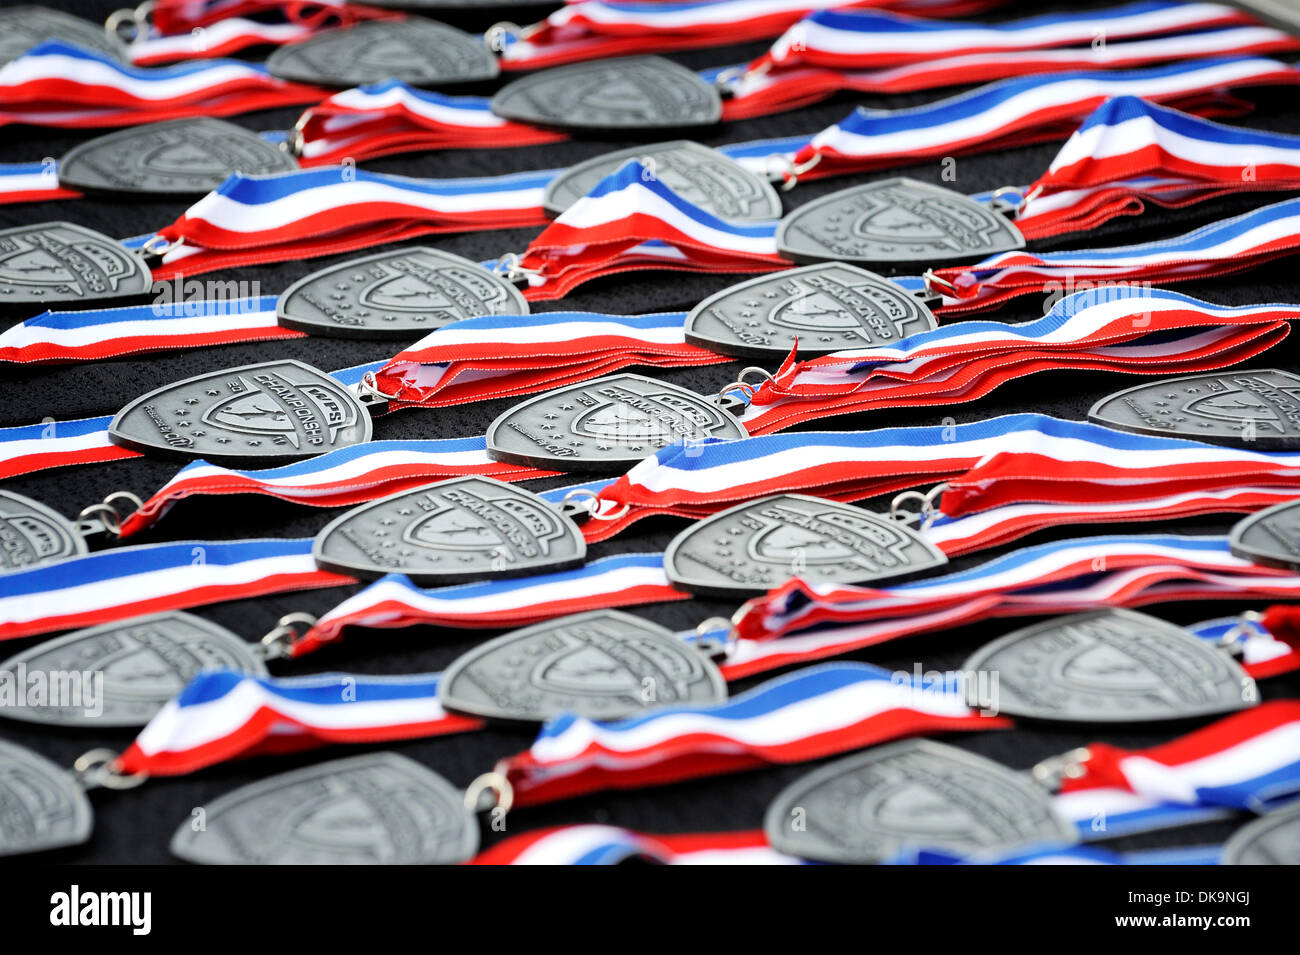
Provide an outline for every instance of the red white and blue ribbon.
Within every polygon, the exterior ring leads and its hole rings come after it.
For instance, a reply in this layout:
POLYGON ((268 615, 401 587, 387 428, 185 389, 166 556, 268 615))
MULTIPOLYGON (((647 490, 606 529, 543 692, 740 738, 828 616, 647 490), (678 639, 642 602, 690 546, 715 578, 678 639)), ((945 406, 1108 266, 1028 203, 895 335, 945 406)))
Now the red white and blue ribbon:
POLYGON ((1053 802, 1058 813, 1078 827, 1082 838, 1108 837, 1212 819, 1243 812, 1258 813, 1300 795, 1300 701, 1271 701, 1228 717, 1167 743, 1139 751, 1128 751, 1105 744, 1090 744, 1079 776, 1067 776, 1053 802))
POLYGON ((1167 207, 1181 207, 1234 192, 1300 189, 1300 137, 1223 125, 1129 96, 1110 98, 1093 112, 1064 145, 1046 172, 1025 191, 1026 198, 1015 218, 1017 228, 1029 239, 1092 228, 1118 215, 1139 215, 1148 201, 1167 207))
POLYGON ((1270 606, 1262 612, 1204 621, 1187 626, 1189 630, 1212 645, 1223 648, 1235 655, 1245 670, 1257 680, 1292 672, 1300 667, 1300 611, 1294 606, 1279 604, 1270 606))
POLYGON ((94 361, 147 352, 209 346, 237 342, 302 338, 306 334, 277 325, 275 296, 168 302, 80 311, 47 311, 0 331, 0 362, 20 364, 94 361))
MULTIPOLYGON (((567 715, 546 724, 530 750, 509 760, 509 777, 521 802, 559 798, 612 785, 619 788, 666 782, 769 764, 807 761, 902 736, 933 732, 1003 728, 1010 721, 971 710, 961 692, 948 688, 920 687, 872 665, 847 663, 822 665, 777 678, 721 704, 656 709, 639 718, 603 724, 567 715)), ((337 742, 370 742, 477 729, 480 722, 448 716, 437 703, 437 674, 395 679, 332 674, 303 680, 278 680, 217 671, 198 677, 151 721, 117 761, 116 768, 123 773, 154 775, 185 773, 234 756, 337 742)))
POLYGON ((6 574, 0 592, 0 640, 118 621, 136 616, 270 594, 355 583, 352 578, 319 569, 311 555, 312 539, 270 539, 238 541, 192 541, 130 546, 83 555, 6 574))
MULTIPOLYGON (((843 351, 800 362, 790 361, 756 389, 741 417, 749 434, 763 434, 827 415, 904 406, 960 403, 984 396, 1006 381, 1040 371, 1065 368, 1121 371, 1138 374, 1169 374, 1200 371, 1234 365, 1266 350, 1287 336, 1290 321, 1300 316, 1300 306, 1272 304, 1236 307, 1217 306, 1166 290, 1124 285, 1092 291, 1080 291, 1059 300, 1045 317, 1016 325, 982 321, 958 322, 907 337, 895 345, 843 351)), ((1085 257, 1100 253, 1057 253, 1085 257)))
POLYGON ((1217 276, 1253 268, 1293 253, 1300 244, 1300 200, 1292 199, 1264 206, 1234 217, 1209 224, 1179 236, 1129 246, 1044 253, 1016 252, 998 254, 974 265, 939 268, 926 275, 931 287, 942 296, 946 315, 992 308, 1018 296, 1028 294, 1068 294, 1078 289, 1096 289, 1099 296, 1142 284, 1176 282, 1217 276))
POLYGON ((581 824, 530 831, 510 838, 481 852, 471 863, 477 865, 613 865, 633 861, 670 865, 804 865, 804 860, 771 849, 762 830, 731 832, 653 835, 602 824, 581 824))
POLYGON ((925 105, 903 110, 858 109, 845 120, 817 135, 794 159, 801 167, 814 162, 822 175, 888 168, 899 163, 983 151, 1066 137, 1099 105, 1109 97, 1132 95, 1200 114, 1221 112, 1230 103, 1222 98, 1224 91, 1259 85, 1293 85, 1300 80, 1300 71, 1279 61, 1254 57, 1212 59, 1125 72, 1081 72, 1007 80, 925 105))
POLYGON ((0 68, 0 124, 69 127, 119 126, 197 116, 223 116, 318 101, 329 93, 321 88, 274 78, 260 65, 234 60, 216 60, 149 69, 126 65, 109 56, 60 41, 46 41, 0 68))

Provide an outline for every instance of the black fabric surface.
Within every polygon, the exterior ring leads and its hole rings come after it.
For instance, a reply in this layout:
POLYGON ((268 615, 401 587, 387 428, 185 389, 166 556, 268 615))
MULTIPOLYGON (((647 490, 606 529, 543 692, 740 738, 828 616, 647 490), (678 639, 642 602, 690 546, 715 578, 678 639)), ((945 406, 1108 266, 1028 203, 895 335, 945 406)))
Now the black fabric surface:
MULTIPOLYGON (((0 427, 110 413, 142 391, 202 372, 276 358, 298 358, 328 370, 387 357, 399 343, 313 338, 299 341, 218 347, 82 365, 0 372, 0 427)), ((600 822, 665 833, 748 829, 760 826, 766 804, 782 787, 812 767, 799 765, 706 779, 670 787, 599 795, 511 813, 509 834, 561 823, 600 822)), ((50 856, 57 861, 167 863, 170 834, 195 808, 236 787, 282 770, 362 750, 337 747, 294 756, 228 763, 189 777, 152 780, 134 792, 95 792, 96 830, 90 844, 50 856)), ((1140 379, 1114 374, 1054 372, 1018 380, 971 404, 839 417, 818 425, 844 430, 974 420, 1025 410, 1081 419, 1094 400, 1140 379)), ((350 631, 344 641, 295 662, 272 664, 277 676, 332 671, 398 674, 438 670, 492 632, 417 627, 399 631, 350 631)), ((139 542, 311 536, 338 513, 245 496, 184 501, 139 542)), ((366 162, 370 170, 431 177, 479 176, 564 166, 632 142, 589 139, 530 148, 433 152, 366 162)), ((139 459, 46 472, 8 482, 7 487, 51 505, 70 517, 116 490, 147 496, 175 473, 177 464, 139 459)), ((1131 748, 1155 744, 1200 724, 1082 729, 1037 725, 949 738, 956 745, 1020 768, 1096 739, 1131 748)), ((630 314, 686 307, 745 277, 639 273, 583 286, 561 303, 540 303, 534 310, 578 309, 630 314)), ((189 203, 129 196, 0 207, 0 228, 60 218, 124 238, 160 227, 181 214, 189 203)), ((422 761, 460 786, 531 741, 530 731, 493 728, 485 732, 384 746, 422 761)), ((894 670, 958 668, 971 650, 1027 621, 989 623, 887 644, 852 656, 894 670)), ((842 97, 792 113, 727 125, 697 138, 708 145, 815 132, 844 117, 854 105, 900 107, 934 100, 950 90, 895 97, 842 97)), ((347 587, 226 603, 194 611, 253 640, 288 612, 323 613, 360 587, 347 587)), ((1068 243, 1076 248, 1165 237, 1282 196, 1266 195, 1129 218, 1068 243)), ((477 436, 510 402, 496 401, 436 410, 412 410, 376 420, 376 439, 477 436)), ((956 159, 956 190, 971 192, 1032 181, 1051 162, 1057 143, 956 159)), ((1293 262, 1284 261, 1244 275, 1178 286, 1215 303, 1300 302, 1300 277, 1293 262)), ((121 749, 132 739, 129 731, 65 731, 3 722, 0 737, 26 745, 65 765, 93 746, 121 749)), ((0 163, 55 157, 95 133, 8 127, 0 131, 0 163)), ((430 238, 425 243, 477 260, 523 249, 535 230, 516 229, 430 238)), ((338 256, 212 273, 204 278, 259 281, 263 294, 277 294, 293 281, 344 258, 338 256)), ((1300 134, 1300 106, 1291 90, 1251 93, 1258 110, 1234 123, 1300 134)), ((661 550, 684 525, 678 519, 644 521, 614 540, 593 546, 591 556, 661 550)), ((1228 822, 1103 842, 1117 849, 1217 843, 1235 827, 1228 822)), ((635 611, 669 627, 686 628, 735 606, 725 601, 692 600, 635 611)), ((747 362, 655 374, 704 393, 713 393, 747 362)), ((1187 623, 1259 605, 1198 602, 1149 608, 1167 619, 1187 623)), ((675 56, 693 68, 742 62, 766 47, 761 44, 675 56)), ((858 175, 802 184, 785 198, 787 209, 874 176, 858 175)), ((287 108, 232 119, 255 130, 289 128, 299 111, 287 108)), ((1227 518, 1142 525, 1129 530, 1225 532, 1233 521, 1227 518)), ((120 0, 46 3, 101 20, 120 0)), ((1041 302, 1026 297, 992 317, 1013 323, 1041 314, 1041 302)), ((1254 364, 1298 370, 1300 360, 1290 340, 1254 364)), ((1262 687, 1265 699, 1300 696, 1300 677, 1267 680, 1262 687)), ((992 18, 1087 7, 1075 4, 1012 4, 992 18)), ((457 21, 480 29, 497 18, 531 22, 537 9, 457 21)), ((906 175, 940 183, 939 162, 906 167, 906 175)), ((6 655, 47 637, 13 641, 0 649, 6 655)), ((572 482, 559 479, 528 485, 538 489, 572 482)), ((485 845, 504 838, 484 828, 485 845)), ((1064 526, 1058 536, 1073 536, 1078 529, 1064 526)), ((1050 538, 1041 533, 1020 545, 1050 538)))

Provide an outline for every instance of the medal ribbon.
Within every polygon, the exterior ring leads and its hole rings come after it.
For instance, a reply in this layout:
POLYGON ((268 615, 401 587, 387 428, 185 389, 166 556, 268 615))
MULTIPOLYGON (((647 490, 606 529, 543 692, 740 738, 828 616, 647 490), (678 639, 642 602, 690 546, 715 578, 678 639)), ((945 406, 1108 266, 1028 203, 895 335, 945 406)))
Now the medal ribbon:
POLYGON ((1103 295, 1133 285, 1201 279, 1250 269, 1291 254, 1300 243, 1300 200, 1291 199, 1258 208, 1241 215, 1202 226, 1180 236, 1134 245, 1099 249, 1041 253, 1015 252, 998 254, 974 265, 937 268, 927 276, 932 287, 943 295, 945 315, 992 308, 1018 296, 1104 287, 1103 295))
POLYGON ((1270 606, 1260 613, 1231 618, 1219 618, 1188 626, 1190 631, 1213 645, 1227 648, 1239 656, 1242 667, 1253 677, 1261 679, 1292 672, 1300 668, 1300 615, 1295 607, 1280 604, 1270 606))
POLYGON ((1016 325, 979 321, 959 322, 909 336, 896 345, 844 351, 800 362, 790 361, 756 389, 741 419, 751 436, 784 429, 800 422, 828 415, 885 408, 965 402, 984 396, 1006 381, 1040 371, 1060 368, 1121 371, 1137 374, 1174 374, 1226 367, 1259 354, 1288 335, 1288 321, 1300 315, 1297 306, 1266 305, 1239 307, 1214 306, 1167 290, 1120 286, 1093 292, 1078 292, 1059 301, 1045 317, 1016 325))
POLYGON ((1127 96, 1112 98, 1097 108, 1063 146, 1046 173, 1026 190, 1027 199, 1015 218, 1016 227, 1029 239, 1092 228, 1116 216, 1141 214, 1147 201, 1166 207, 1181 207, 1243 190, 1300 190, 1300 137, 1225 126, 1127 96))
POLYGON ((231 600, 354 583, 352 578, 319 569, 311 555, 312 539, 271 539, 228 542, 193 541, 131 546, 83 555, 6 574, 0 600, 0 640, 87 626, 143 615, 231 600))
POLYGON ((318 101, 329 92, 319 87, 276 79, 261 66, 237 60, 219 60, 147 69, 123 64, 109 56, 59 41, 46 41, 0 68, 0 125, 15 124, 76 128, 126 125, 199 116, 223 116, 318 101))
POLYGON ((596 824, 581 824, 533 830, 510 838, 481 852, 470 864, 478 865, 612 865, 634 860, 676 865, 803 865, 803 860, 778 852, 770 847, 762 830, 678 835, 650 835, 612 826, 596 824))

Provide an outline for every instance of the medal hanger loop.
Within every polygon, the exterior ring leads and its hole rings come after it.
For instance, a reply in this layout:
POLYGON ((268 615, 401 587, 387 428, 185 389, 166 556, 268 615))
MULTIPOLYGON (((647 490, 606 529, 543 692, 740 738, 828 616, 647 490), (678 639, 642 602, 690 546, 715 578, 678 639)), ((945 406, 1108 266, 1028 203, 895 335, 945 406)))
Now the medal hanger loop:
POLYGON ((305 127, 311 117, 311 109, 309 108, 301 113, 286 138, 279 144, 281 149, 296 159, 301 158, 305 145, 305 127))
POLYGON ((696 626, 695 633, 699 639, 693 644, 698 651, 715 660, 724 660, 730 657, 738 643, 738 631, 734 617, 730 618, 719 616, 715 616, 706 619, 696 626), (722 637, 709 635, 722 632, 722 637))
POLYGON ((500 54, 504 52, 509 42, 525 40, 540 30, 541 24, 535 24, 525 27, 511 21, 500 21, 490 26, 484 31, 483 38, 485 44, 492 52, 500 54))
POLYGON ((889 514, 890 518, 905 524, 918 523, 919 528, 923 530, 929 528, 939 513, 937 503, 949 486, 947 483, 940 483, 926 492, 911 490, 896 495, 891 502, 889 514), (914 501, 919 504, 919 510, 914 512, 905 510, 903 505, 914 501))
POLYGON ((483 774, 473 780, 466 789, 464 797, 464 806, 472 812, 501 810, 502 815, 508 814, 514 802, 514 789, 507 777, 504 759, 491 771, 483 774), (490 794, 491 802, 484 802, 484 796, 490 794))
POLYGON ((750 366, 741 370, 736 379, 722 388, 714 401, 727 410, 731 410, 740 405, 746 405, 754 396, 759 388, 768 381, 774 380, 774 376, 764 369, 756 366, 750 366), (757 384, 751 384, 744 379, 751 375, 758 375, 760 379, 757 384), (742 393, 743 398, 728 398, 729 393, 737 390, 742 393))
POLYGON ((160 259, 167 253, 179 248, 184 244, 182 240, 173 241, 160 234, 155 234, 136 249, 136 253, 146 258, 156 258, 160 259))
POLYGON ((1092 756, 1091 751, 1086 747, 1079 747, 1062 754, 1045 759, 1034 766, 1030 771, 1033 779, 1053 792, 1058 791, 1065 779, 1081 778, 1086 773, 1086 764, 1092 756))
POLYGON ((385 410, 388 403, 399 399, 399 395, 389 394, 381 390, 377 384, 377 377, 374 371, 367 371, 362 375, 358 388, 358 398, 368 409, 385 410))
POLYGON ((601 498, 597 493, 585 488, 575 488, 566 493, 560 503, 561 512, 571 517, 575 517, 584 513, 592 519, 606 521, 612 521, 620 519, 630 511, 630 504, 625 503, 617 512, 610 514, 601 514, 601 498), (578 502, 585 501, 585 505, 578 502))
POLYGON ((116 10, 107 17, 104 27, 108 36, 134 45, 147 35, 150 25, 150 19, 155 6, 154 0, 147 0, 133 9, 127 8, 116 10), (129 35, 122 30, 128 25, 132 27, 129 35))
POLYGON ((260 639, 261 655, 263 660, 285 659, 292 656, 294 648, 303 635, 317 623, 317 618, 310 614, 298 612, 284 615, 278 621, 275 627, 260 639))
POLYGON ((88 506, 80 512, 75 523, 79 532, 86 536, 103 532, 115 537, 120 537, 124 519, 144 507, 144 501, 132 492, 118 491, 107 496, 102 502, 88 506), (132 510, 127 514, 123 515, 114 504, 118 501, 126 501, 132 505, 132 510))
POLYGON ((108 748, 97 748, 84 753, 75 760, 73 766, 73 773, 79 784, 86 789, 103 788, 122 791, 137 788, 149 778, 147 773, 124 774, 118 767, 119 754, 108 748))
POLYGON ((540 277, 544 274, 542 270, 523 266, 520 254, 511 252, 500 256, 491 271, 499 275, 507 281, 516 284, 528 283, 532 277, 540 277))
POLYGON ((764 161, 765 168, 764 172, 768 179, 773 182, 781 181, 781 192, 788 192, 793 190, 798 183, 800 177, 815 167, 821 162, 823 154, 819 151, 811 158, 802 163, 796 163, 788 156, 781 154, 773 154, 766 157, 764 161))
POLYGON ((1235 657, 1241 656, 1244 652, 1243 639, 1250 636, 1249 630, 1253 627, 1261 627, 1264 618, 1262 613, 1252 610, 1242 612, 1237 616, 1235 624, 1221 636, 1216 645, 1221 649, 1235 657))
POLYGON ((741 65, 721 71, 714 77, 714 84, 718 89, 719 96, 724 99, 734 97, 735 93, 735 85, 742 80, 765 75, 772 69, 771 61, 765 61, 757 67, 752 67, 748 65, 741 65))

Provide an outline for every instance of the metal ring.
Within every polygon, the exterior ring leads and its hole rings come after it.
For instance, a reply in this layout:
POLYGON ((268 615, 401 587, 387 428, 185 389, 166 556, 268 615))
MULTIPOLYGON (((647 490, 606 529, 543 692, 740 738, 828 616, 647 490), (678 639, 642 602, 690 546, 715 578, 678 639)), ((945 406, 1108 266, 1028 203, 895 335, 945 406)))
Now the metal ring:
POLYGON ((106 35, 129 45, 133 45, 140 39, 141 33, 140 25, 135 15, 137 11, 127 8, 123 8, 113 12, 106 18, 104 26, 106 35), (128 24, 134 28, 129 37, 122 32, 122 27, 128 24))
POLYGON ((311 118, 311 109, 306 109, 299 117, 290 131, 286 139, 280 143, 281 149, 296 159, 301 158, 305 147, 305 127, 311 118))
POLYGON ((502 276, 506 281, 515 282, 528 279, 533 276, 540 276, 544 274, 542 270, 523 267, 521 254, 510 252, 499 257, 492 271, 502 276))
POLYGON ((958 290, 955 285, 937 276, 933 269, 928 269, 923 274, 922 278, 928 291, 933 292, 938 292, 941 296, 946 292, 951 293, 948 297, 957 297, 958 290))
POLYGON ((574 488, 566 493, 560 502, 561 507, 576 499, 587 498, 591 501, 588 508, 589 517, 596 520, 611 521, 620 519, 630 511, 630 504, 624 504, 622 509, 611 515, 601 515, 601 499, 599 495, 585 488, 574 488))
POLYGON ((473 780, 466 789, 464 797, 464 806, 472 812, 478 812, 480 800, 483 794, 490 791, 496 794, 496 802, 489 810, 499 809, 507 815, 514 803, 514 790, 505 773, 499 769, 494 770, 483 774, 473 780))
POLYGON ((800 177, 807 173, 822 161, 823 156, 822 152, 817 152, 808 160, 801 164, 795 164, 791 161, 791 171, 781 188, 783 192, 789 192, 798 184, 800 177))
POLYGON ((1235 648, 1240 638, 1244 638, 1249 636, 1247 624, 1261 625, 1263 618, 1263 614, 1253 610, 1243 612, 1236 617, 1237 622, 1218 640, 1218 646, 1227 649, 1235 648))
POLYGON ((1018 187, 1005 186, 997 189, 992 193, 990 204, 996 207, 1000 204, 1014 213, 1020 213, 1028 199, 1026 194, 1018 187), (1009 196, 1015 196, 1015 201, 1008 200, 1009 196))
POLYGON ((393 401, 400 400, 400 396, 387 394, 379 389, 377 385, 377 377, 374 371, 368 371, 362 374, 358 388, 364 393, 373 395, 388 401, 393 401))
POLYGON ((119 759, 119 754, 108 748, 98 748, 87 752, 78 757, 73 764, 73 770, 79 782, 88 787, 100 787, 117 790, 127 790, 135 788, 142 784, 148 777, 147 773, 125 774, 114 768, 119 759))
POLYGON ((301 626, 305 628, 304 632, 315 626, 317 618, 310 614, 298 612, 284 615, 278 621, 275 627, 262 637, 260 641, 265 659, 279 659, 289 657, 301 636, 297 628, 301 626))
POLYGON ((721 389, 718 394, 719 398, 725 397, 727 393, 734 389, 740 389, 745 395, 747 400, 752 398, 762 384, 774 380, 774 376, 762 368, 755 366, 750 366, 741 370, 736 379, 721 389), (762 380, 756 385, 745 382, 745 377, 751 374, 761 375, 762 380))
POLYGON ((173 242, 160 234, 155 234, 137 248, 137 252, 144 255, 162 256, 181 245, 180 241, 173 242), (158 245, 159 241, 163 244, 158 245))
POLYGON ((485 45, 494 53, 504 53, 506 46, 505 40, 512 38, 519 40, 524 39, 530 31, 535 32, 536 27, 530 28, 525 28, 511 21, 500 21, 488 27, 484 32, 483 37, 485 45))
POLYGON ((1080 778, 1086 771, 1086 764, 1091 757, 1091 751, 1086 747, 1080 747, 1044 760, 1032 767, 1031 774, 1036 781, 1054 791, 1059 788, 1062 781, 1068 778, 1080 778))
POLYGON ((733 619, 719 616, 715 616, 706 619, 696 626, 695 631, 696 635, 701 638, 712 631, 721 630, 725 631, 719 656, 723 658, 729 657, 738 642, 738 633, 736 625, 733 619))

